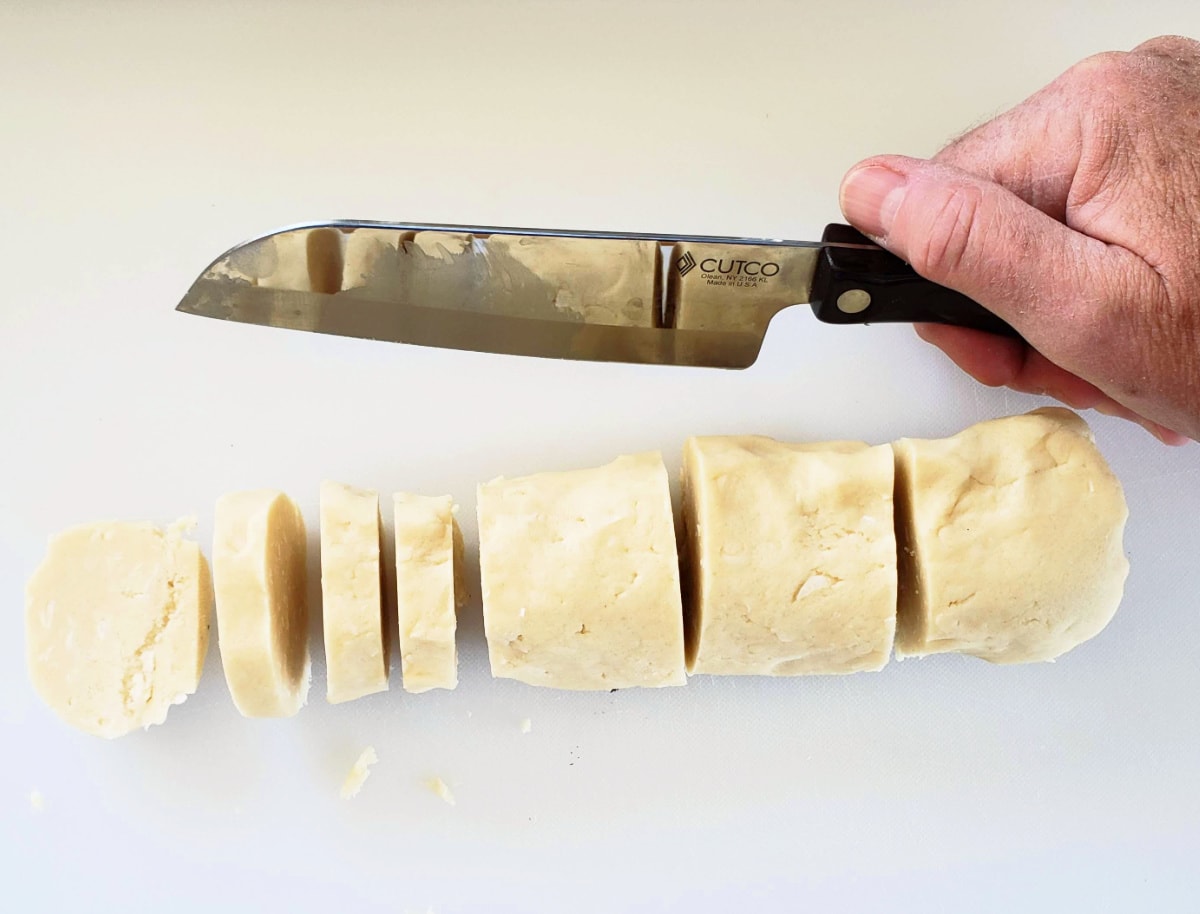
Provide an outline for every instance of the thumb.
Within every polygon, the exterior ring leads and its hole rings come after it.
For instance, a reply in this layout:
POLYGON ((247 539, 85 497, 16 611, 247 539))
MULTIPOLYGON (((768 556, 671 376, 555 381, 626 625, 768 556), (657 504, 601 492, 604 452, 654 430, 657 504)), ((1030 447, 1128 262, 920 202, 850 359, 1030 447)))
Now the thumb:
POLYGON ((1103 243, 1076 232, 1027 203, 1004 187, 945 164, 899 156, 882 156, 862 161, 847 174, 841 189, 841 206, 848 221, 910 264, 921 276, 963 293, 1011 323, 1029 343, 1048 354, 1060 349, 1066 334, 1076 339, 1089 314, 1101 310, 1112 273, 1109 250, 1103 243))

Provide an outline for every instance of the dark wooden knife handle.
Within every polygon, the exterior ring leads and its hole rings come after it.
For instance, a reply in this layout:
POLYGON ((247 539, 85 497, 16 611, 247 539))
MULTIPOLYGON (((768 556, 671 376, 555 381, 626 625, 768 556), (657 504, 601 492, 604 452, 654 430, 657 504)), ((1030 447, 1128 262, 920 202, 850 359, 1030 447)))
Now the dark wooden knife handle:
MULTIPOLYGON (((821 321, 839 324, 860 324, 888 322, 930 322, 959 326, 1010 337, 1020 336, 1010 325, 968 297, 921 277, 903 260, 878 247, 864 248, 826 247, 821 250, 813 280, 810 302, 815 316, 821 321)), ((830 224, 824 231, 821 241, 845 244, 875 245, 870 239, 848 225, 830 224)))

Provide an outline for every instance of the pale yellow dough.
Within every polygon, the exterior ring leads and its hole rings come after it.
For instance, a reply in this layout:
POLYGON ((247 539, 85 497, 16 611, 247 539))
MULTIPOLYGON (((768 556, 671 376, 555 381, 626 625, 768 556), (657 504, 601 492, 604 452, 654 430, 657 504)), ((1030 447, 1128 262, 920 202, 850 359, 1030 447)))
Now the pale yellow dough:
POLYGON ((327 670, 327 700, 331 703, 340 703, 385 690, 388 686, 388 657, 387 630, 383 623, 381 571, 381 530, 378 492, 326 481, 320 487, 320 517, 322 613, 327 670))
POLYGON ((1114 616, 1129 568, 1121 544, 1128 511, 1120 483, 1105 463, 1084 420, 1066 409, 1051 408, 977 424, 950 438, 939 440, 901 439, 894 444, 897 462, 897 510, 900 515, 901 591, 896 655, 911 657, 954 650, 1000 663, 1051 660, 1100 632, 1114 616))
POLYGON ((441 777, 434 777, 427 779, 426 784, 427 788, 451 807, 456 805, 456 800, 452 792, 449 787, 441 777))
POLYGON ((357 796, 361 791, 371 772, 371 768, 379 761, 377 753, 373 746, 368 746, 362 751, 345 778, 339 792, 342 799, 349 800, 357 796))
POLYGON ((283 493, 271 490, 255 490, 226 494, 216 501, 213 564, 220 652, 227 682, 237 709, 247 717, 285 717, 295 714, 306 700, 311 675, 307 635, 308 619, 306 584, 306 538, 304 522, 297 505, 283 493))
POLYGON ((457 686, 456 611, 466 593, 462 577, 463 555, 462 536, 453 515, 455 509, 451 496, 432 497, 398 492, 394 497, 396 578, 400 649, 404 690, 416 693, 435 688, 453 689, 457 686))
POLYGON ((692 671, 700 673, 783 675, 880 670, 889 660, 895 629, 897 580, 892 498, 893 463, 891 447, 851 442, 788 444, 757 436, 689 438, 684 449, 683 495, 687 563, 691 572, 688 627, 692 671))
POLYGON ((478 509, 484 622, 493 675, 541 686, 578 690, 685 684, 683 621, 674 525, 666 471, 658 452, 623 457, 598 468, 498 480, 479 486, 478 509))
POLYGON ((25 594, 26 655, 30 677, 40 696, 66 723, 92 734, 110 739, 164 721, 170 708, 197 690, 208 645, 212 590, 208 566, 197 544, 181 538, 185 521, 163 530, 148 523, 111 522, 77 526, 51 538, 46 557, 27 583, 25 594))

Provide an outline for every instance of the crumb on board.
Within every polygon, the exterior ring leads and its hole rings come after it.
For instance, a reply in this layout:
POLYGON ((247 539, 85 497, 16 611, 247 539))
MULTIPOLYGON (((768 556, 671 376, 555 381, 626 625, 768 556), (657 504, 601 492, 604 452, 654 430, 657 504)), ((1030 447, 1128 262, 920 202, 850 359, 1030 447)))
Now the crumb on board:
POLYGON ((452 806, 457 805, 453 794, 445 782, 439 777, 432 777, 425 782, 428 789, 447 803, 452 806))
POLYGON ((526 717, 520 722, 520 732, 524 734, 530 733, 532 728, 532 722, 530 718, 526 717))
POLYGON ((370 767, 378 762, 378 756, 373 746, 368 746, 360 754, 345 779, 340 789, 340 796, 344 799, 351 799, 358 795, 370 773, 370 767))
POLYGON ((30 806, 34 812, 41 812, 44 807, 44 801, 43 796, 40 790, 35 788, 30 793, 29 798, 30 806))

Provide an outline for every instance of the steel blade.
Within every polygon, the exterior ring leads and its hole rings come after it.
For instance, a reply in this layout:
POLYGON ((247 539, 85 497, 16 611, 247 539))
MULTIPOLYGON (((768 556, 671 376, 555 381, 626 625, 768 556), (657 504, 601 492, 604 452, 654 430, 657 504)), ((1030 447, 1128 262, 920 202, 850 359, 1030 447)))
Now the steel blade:
POLYGON ((821 243, 759 239, 421 224, 341 221, 293 227, 237 246, 212 263, 179 304, 179 311, 234 321, 347 336, 467 350, 557 358, 742 368, 754 362, 771 316, 785 306, 806 301, 821 243))
POLYGON ((747 368, 756 360, 762 341, 761 333, 631 327, 547 320, 423 306, 369 298, 349 291, 330 294, 261 288, 231 280, 200 278, 177 308, 187 313, 247 323, 360 338, 480 352, 569 359, 730 368, 747 368))

